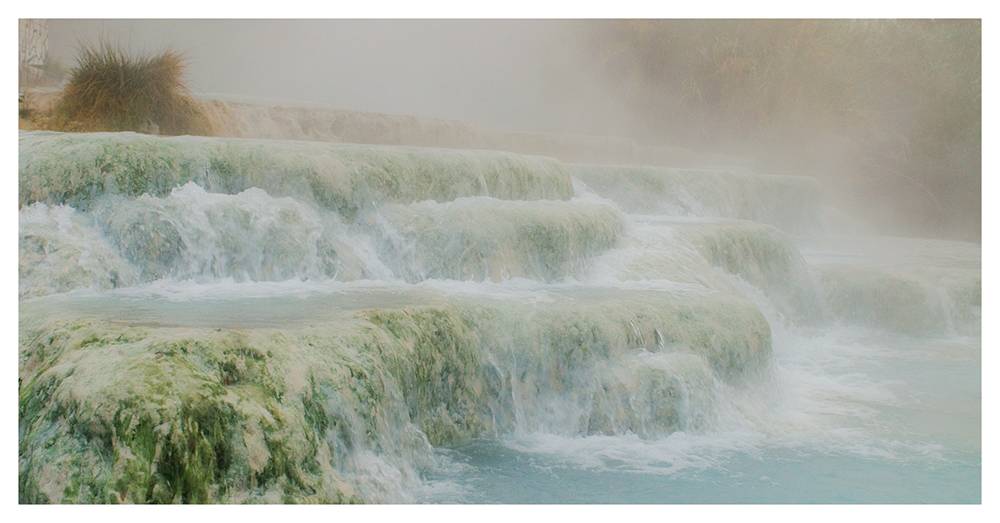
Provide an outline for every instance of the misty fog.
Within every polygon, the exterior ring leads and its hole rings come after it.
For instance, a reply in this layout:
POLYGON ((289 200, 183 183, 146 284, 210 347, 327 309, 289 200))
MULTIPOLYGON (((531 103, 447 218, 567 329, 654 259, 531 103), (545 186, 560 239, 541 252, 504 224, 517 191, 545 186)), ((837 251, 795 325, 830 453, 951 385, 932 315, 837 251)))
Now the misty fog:
POLYGON ((457 120, 496 130, 626 137, 642 144, 676 146, 707 154, 728 156, 756 170, 815 176, 832 184, 848 208, 887 233, 954 237, 978 241, 980 234, 980 50, 978 21, 665 20, 661 21, 463 20, 53 20, 49 48, 54 59, 71 67, 78 45, 105 39, 140 53, 176 48, 189 60, 187 79, 193 92, 210 95, 457 120))
POLYGON ((18 254, 19 503, 964 503, 982 503, 981 23, 977 20, 24 20, 19 21, 18 254))
POLYGON ((347 21, 202 20, 198 21, 142 20, 89 20, 85 21, 52 21, 50 51, 65 64, 72 64, 78 42, 91 42, 103 36, 136 50, 156 51, 168 46, 180 50, 190 59, 189 82, 195 92, 220 93, 287 102, 317 103, 341 108, 462 120, 498 128, 539 131, 570 131, 612 135, 626 131, 617 121, 623 104, 610 97, 584 47, 581 23, 532 21, 347 21))

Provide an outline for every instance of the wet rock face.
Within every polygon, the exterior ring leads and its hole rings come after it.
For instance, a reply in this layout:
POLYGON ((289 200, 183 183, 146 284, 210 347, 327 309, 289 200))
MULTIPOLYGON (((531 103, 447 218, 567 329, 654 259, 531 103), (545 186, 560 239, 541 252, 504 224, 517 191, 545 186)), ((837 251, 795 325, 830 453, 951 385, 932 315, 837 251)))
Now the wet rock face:
POLYGON ((710 402, 715 380, 732 379, 765 364, 771 347, 767 322, 748 304, 716 302, 714 306, 692 307, 665 296, 611 294, 580 311, 568 298, 544 309, 510 302, 486 306, 461 299, 443 307, 409 307, 333 315, 318 328, 233 330, 128 326, 128 317, 107 321, 45 321, 22 331, 20 407, 22 502, 47 502, 370 501, 394 499, 385 492, 397 492, 387 478, 369 478, 375 484, 362 489, 345 479, 372 472, 357 460, 374 451, 406 481, 418 481, 417 463, 430 458, 431 445, 449 445, 520 428, 543 428, 569 433, 638 433, 651 437, 698 424, 700 413, 691 401, 710 402), (724 339, 706 337, 722 318, 739 319, 724 339), (662 358, 648 368, 630 355, 636 351, 662 358), (626 400, 644 404, 639 411, 623 407, 626 400), (694 320, 711 309, 719 319, 694 320))
POLYGON ((425 202, 408 206, 390 205, 381 210, 385 226, 377 232, 384 256, 406 280, 417 281, 432 278, 499 282, 515 277, 546 281, 557 281, 570 276, 579 276, 586 268, 590 259, 614 247, 624 232, 623 216, 615 208, 605 205, 572 201, 517 202, 483 198, 465 198, 447 203, 425 202))
POLYGON ((25 208, 20 212, 19 255, 19 295, 24 298, 69 291, 82 288, 111 289, 135 284, 139 279, 137 271, 107 239, 94 228, 87 217, 66 206, 50 206, 43 204, 36 204, 25 208))
POLYGON ((107 195, 137 197, 146 194, 161 197, 188 182, 194 182, 212 192, 236 193, 255 187, 278 197, 288 196, 317 204, 351 219, 364 210, 385 202, 448 201, 465 196, 484 196, 514 200, 567 199, 574 195, 570 177, 563 165, 551 159, 485 151, 462 151, 308 142, 272 142, 252 140, 189 137, 166 138, 128 133, 67 134, 46 132, 24 132, 19 142, 20 204, 27 205, 36 202, 68 205, 86 211, 96 198, 107 195))

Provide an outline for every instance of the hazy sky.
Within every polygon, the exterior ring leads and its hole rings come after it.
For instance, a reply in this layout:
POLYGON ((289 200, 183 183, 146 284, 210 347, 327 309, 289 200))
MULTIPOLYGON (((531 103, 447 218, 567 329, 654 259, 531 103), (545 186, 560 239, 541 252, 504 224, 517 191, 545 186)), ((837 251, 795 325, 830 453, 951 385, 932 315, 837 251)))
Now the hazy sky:
POLYGON ((553 21, 455 21, 191 20, 61 20, 50 24, 50 53, 70 66, 79 42, 92 42, 102 35, 133 50, 156 51, 168 47, 183 51, 190 60, 189 83, 194 91, 232 94, 272 99, 313 102, 342 108, 462 119, 498 128, 618 134, 617 117, 623 104, 608 96, 581 40, 580 23, 553 21))
POLYGON ((899 222, 936 224, 951 220, 964 237, 978 238, 980 179, 980 38, 978 21, 714 20, 641 23, 621 27, 583 21, 425 20, 51 20, 50 54, 72 66, 79 43, 96 43, 101 36, 132 51, 155 52, 171 47, 189 58, 188 82, 193 91, 287 102, 310 102, 339 108, 455 119, 498 129, 630 137, 643 144, 678 146, 740 158, 763 170, 820 176, 848 186, 858 197, 858 208, 879 209, 898 204, 899 222))

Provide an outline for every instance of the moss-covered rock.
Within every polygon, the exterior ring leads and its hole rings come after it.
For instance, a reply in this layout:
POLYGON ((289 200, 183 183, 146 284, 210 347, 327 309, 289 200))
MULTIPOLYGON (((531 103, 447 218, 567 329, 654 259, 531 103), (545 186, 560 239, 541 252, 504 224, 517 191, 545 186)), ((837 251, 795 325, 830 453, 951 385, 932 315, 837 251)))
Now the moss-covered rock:
POLYGON ((709 262, 759 288, 783 313, 800 322, 817 321, 822 315, 821 302, 809 268, 791 239, 774 227, 750 222, 718 222, 684 228, 684 234, 696 247, 709 262))
POLYGON ((552 281, 578 275, 586 268, 591 258, 615 246, 623 233, 623 217, 611 206, 574 201, 516 202, 485 198, 466 198, 448 203, 424 202, 405 206, 391 205, 380 210, 387 224, 379 234, 385 259, 392 261, 397 273, 412 281, 433 278, 499 281, 515 277, 552 281))
POLYGON ((255 186, 275 196, 293 196, 337 212, 349 220, 374 202, 449 201, 462 196, 488 196, 504 199, 567 199, 574 193, 566 169, 555 160, 490 151, 466 151, 403 147, 192 137, 167 138, 129 133, 80 133, 24 132, 19 137, 19 199, 22 206, 37 202, 69 205, 84 211, 103 195, 164 196, 174 188, 192 181, 212 192, 237 193, 255 186))
MULTIPOLYGON (((22 324, 20 366, 19 458, 20 499, 24 502, 330 502, 403 500, 405 485, 419 482, 423 464, 433 460, 431 445, 450 445, 487 435, 546 427, 569 433, 621 431, 661 434, 690 425, 692 413, 682 407, 705 372, 712 380, 735 380, 765 365, 771 348, 768 324, 750 304, 723 296, 677 296, 660 292, 621 293, 598 291, 589 296, 556 295, 550 304, 440 296, 434 304, 354 311, 316 312, 323 321, 285 328, 228 328, 164 326, 161 319, 131 325, 127 317, 81 320, 33 317, 22 324), (702 365, 652 369, 628 384, 605 369, 639 352, 685 355, 702 365), (626 392, 650 402, 639 415, 626 414, 619 405, 626 392)), ((72 316, 65 298, 51 302, 72 316)), ((270 302, 261 300, 243 306, 268 307, 270 302)))

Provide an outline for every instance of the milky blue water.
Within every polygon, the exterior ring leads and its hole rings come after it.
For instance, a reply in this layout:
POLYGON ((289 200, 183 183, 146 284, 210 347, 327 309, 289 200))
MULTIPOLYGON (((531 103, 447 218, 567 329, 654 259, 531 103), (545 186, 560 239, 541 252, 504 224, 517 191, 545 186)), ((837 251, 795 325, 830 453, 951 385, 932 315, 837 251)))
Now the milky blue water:
POLYGON ((851 455, 784 451, 767 451, 756 454, 741 454, 716 467, 673 474, 662 474, 617 470, 612 466, 604 470, 573 466, 550 456, 521 452, 495 441, 479 441, 447 452, 448 457, 465 468, 451 480, 460 482, 465 490, 461 495, 447 494, 437 496, 436 501, 488 503, 980 503, 980 470, 978 454, 957 454, 945 459, 897 461, 851 455))
POLYGON ((657 442, 622 436, 565 437, 530 434, 474 442, 440 451, 444 468, 429 477, 429 487, 422 501, 477 503, 980 503, 981 495, 980 387, 978 338, 926 340, 844 332, 838 339, 818 341, 814 351, 804 350, 798 355, 779 352, 774 380, 793 387, 798 398, 769 398, 762 403, 779 411, 783 406, 826 405, 826 411, 805 409, 796 415, 765 413, 758 420, 735 423, 735 431, 672 435, 657 442), (818 366, 801 367, 809 353, 826 352, 818 366), (838 387, 864 383, 853 391, 838 387), (772 427, 754 426, 755 422, 776 424, 772 427))

